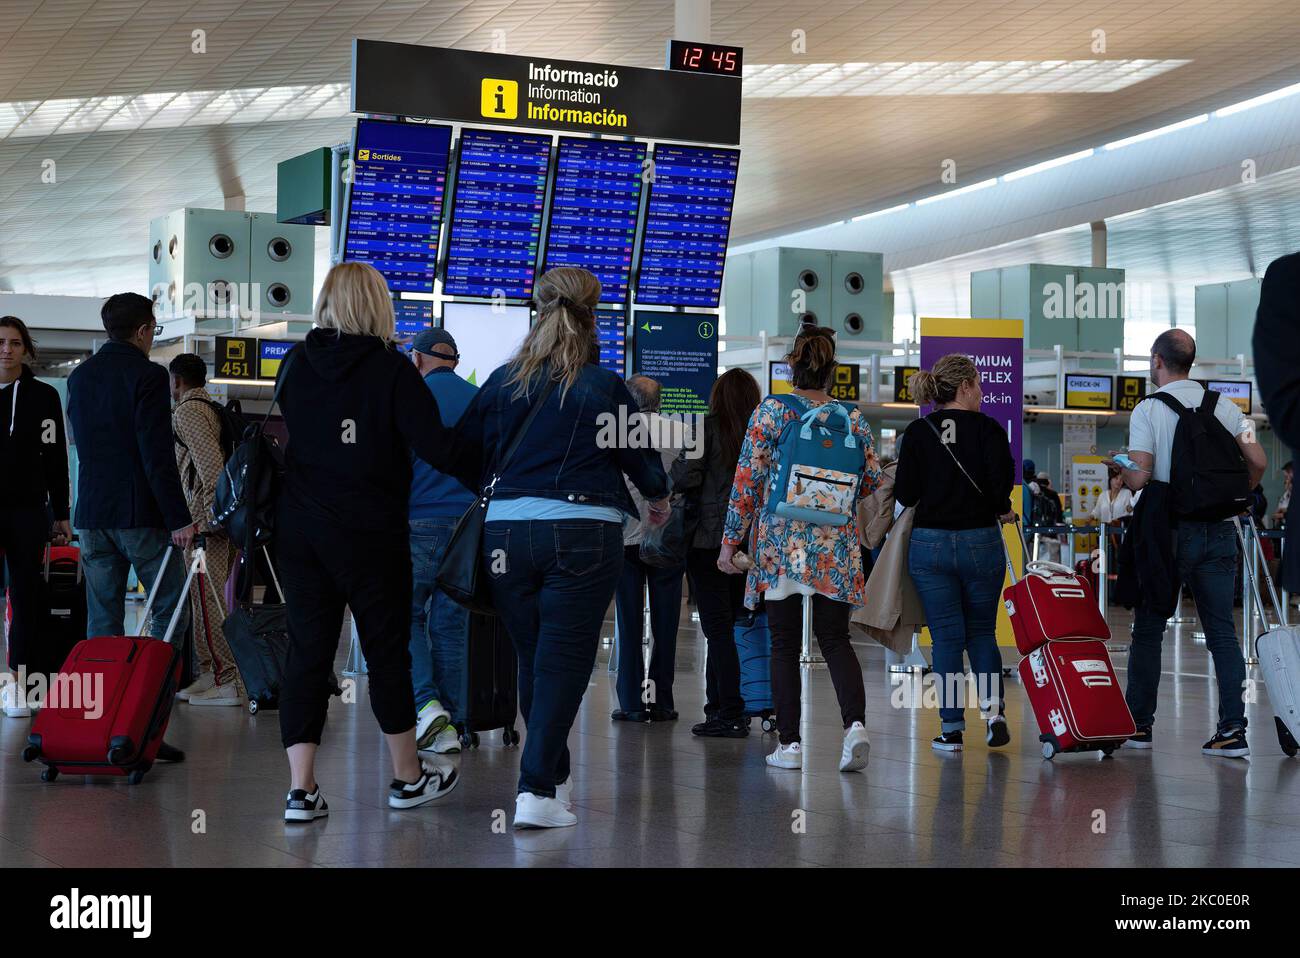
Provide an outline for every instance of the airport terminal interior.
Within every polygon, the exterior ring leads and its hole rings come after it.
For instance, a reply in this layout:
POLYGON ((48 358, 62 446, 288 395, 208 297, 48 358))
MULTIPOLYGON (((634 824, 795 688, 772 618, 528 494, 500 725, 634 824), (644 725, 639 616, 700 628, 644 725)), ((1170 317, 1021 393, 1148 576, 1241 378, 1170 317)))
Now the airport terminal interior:
MULTIPOLYGON (((1294 0, 1261 0, 1248 10, 1207 0, 951 0, 0 0, 0 317, 18 317, 31 343, 0 319, 0 406, 7 414, 0 548, 17 555, 17 516, 40 465, 24 448, 16 348, 67 415, 67 472, 35 506, 52 543, 17 618, 8 559, 8 669, 0 719, 0 867, 475 867, 1282 868, 1300 866, 1299 674, 1300 642, 1286 624, 1300 613, 1300 541, 1289 543, 1290 459, 1276 370, 1300 339, 1300 267, 1269 268, 1300 248, 1300 20, 1294 0), (510 681, 476 663, 470 643, 490 643, 517 679, 515 618, 471 613, 463 626, 464 699, 492 707, 449 716, 447 748, 421 750, 447 794, 401 809, 357 617, 343 616, 333 668, 345 694, 331 699, 314 771, 329 817, 286 822, 312 794, 292 791, 276 696, 302 648, 294 606, 305 571, 283 570, 289 627, 264 568, 234 609, 224 580, 202 599, 247 624, 249 599, 279 610, 280 625, 229 643, 226 708, 172 699, 214 661, 195 636, 208 607, 187 592, 177 669, 147 721, 185 760, 61 758, 56 705, 15 701, 14 676, 90 640, 106 580, 87 558, 106 533, 84 521, 110 494, 89 486, 125 461, 75 432, 125 399, 86 391, 101 350, 128 349, 110 326, 108 297, 138 292, 155 319, 137 330, 177 392, 153 397, 178 472, 145 461, 129 491, 164 543, 165 486, 203 469, 231 488, 240 435, 207 465, 181 440, 183 390, 204 384, 213 409, 235 406, 287 454, 294 496, 292 412, 271 399, 322 330, 321 289, 362 263, 394 306, 385 348, 425 374, 438 356, 454 357, 451 373, 486 396, 557 309, 588 318, 591 375, 656 390, 659 414, 697 428, 721 408, 719 378, 741 369, 779 410, 809 389, 799 342, 828 329, 835 352, 823 387, 873 438, 850 512, 820 526, 809 503, 762 512, 845 539, 877 573, 896 552, 867 538, 864 507, 879 466, 900 459, 908 426, 947 394, 916 389, 949 353, 972 357, 983 404, 1014 461, 1005 562, 1027 591, 994 599, 1009 743, 988 744, 977 701, 967 704, 964 748, 944 750, 929 627, 887 647, 855 622, 848 630, 865 688, 863 765, 844 772, 843 649, 824 654, 807 613, 798 642, 803 766, 778 768, 770 637, 736 625, 747 736, 702 736, 710 653, 696 577, 631 540, 623 562, 684 584, 666 615, 651 589, 622 616, 607 602, 591 673, 568 735, 572 773, 543 828, 516 803, 529 739, 510 681), (1211 517, 1235 529, 1220 596, 1236 636, 1222 658, 1245 662, 1244 727, 1224 717, 1207 631, 1190 588, 1180 592, 1159 651, 1158 706, 1146 741, 1132 711, 1133 595, 1121 580, 1143 499, 1115 492, 1160 477, 1132 428, 1179 365, 1170 329, 1195 337, 1195 362, 1180 372, 1220 396, 1216 413, 1246 450, 1241 508, 1211 517), (675 610, 674 711, 618 699, 618 666, 632 643, 649 663, 675 610), (1069 630, 1025 648, 1020 619, 1034 577, 1081 601, 1104 635, 1069 630), (1045 650, 1090 641, 1076 696, 1111 695, 1118 723, 1092 735, 1045 650), (568 266, 599 278, 599 298, 577 306, 542 277, 568 266), (1292 326, 1259 338, 1272 302, 1292 326), (614 720, 644 706, 655 721, 614 720)), ((223 549, 284 551, 186 491, 195 526, 223 549)), ((628 472, 639 515, 625 516, 623 470, 593 495, 630 528, 658 528, 660 491, 628 472)), ((149 576, 124 555, 109 598, 126 604, 122 636, 145 636, 149 576)), ((555 480, 522 516, 581 516, 588 487, 555 480)), ((754 559, 801 568, 805 549, 780 532, 754 559)), ((417 461, 410 510, 438 475, 417 461)), ((670 501, 689 524, 701 520, 685 494, 670 501)), ((560 681, 539 658, 535 689, 560 681)), ((954 471, 952 497, 971 494, 954 471)))

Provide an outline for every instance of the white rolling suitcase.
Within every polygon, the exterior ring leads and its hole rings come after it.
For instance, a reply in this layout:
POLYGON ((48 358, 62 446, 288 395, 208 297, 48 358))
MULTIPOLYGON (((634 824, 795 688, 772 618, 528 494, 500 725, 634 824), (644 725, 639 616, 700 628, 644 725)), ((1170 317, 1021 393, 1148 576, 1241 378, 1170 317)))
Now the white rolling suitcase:
MULTIPOLYGON (((1239 521, 1233 519, 1243 551, 1243 564, 1265 631, 1256 638, 1255 646, 1269 701, 1274 712, 1279 744, 1287 757, 1294 757, 1300 749, 1300 627, 1283 624, 1285 617, 1274 583, 1266 563, 1261 564, 1273 604, 1280 621, 1275 627, 1269 624, 1265 605, 1261 596, 1239 521)), ((1254 532, 1258 537, 1253 518, 1247 515, 1254 532)))

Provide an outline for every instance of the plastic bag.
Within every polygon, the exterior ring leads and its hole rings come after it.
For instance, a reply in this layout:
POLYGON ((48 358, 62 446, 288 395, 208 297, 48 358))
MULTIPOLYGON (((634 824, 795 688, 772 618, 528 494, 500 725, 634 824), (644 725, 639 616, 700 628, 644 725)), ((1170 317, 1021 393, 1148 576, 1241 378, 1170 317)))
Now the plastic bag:
POLYGON ((642 541, 639 547, 639 557, 645 564, 658 568, 672 568, 685 565, 687 550, 687 542, 685 508, 678 498, 673 502, 671 511, 666 521, 659 525, 653 525, 648 522, 643 523, 642 541))

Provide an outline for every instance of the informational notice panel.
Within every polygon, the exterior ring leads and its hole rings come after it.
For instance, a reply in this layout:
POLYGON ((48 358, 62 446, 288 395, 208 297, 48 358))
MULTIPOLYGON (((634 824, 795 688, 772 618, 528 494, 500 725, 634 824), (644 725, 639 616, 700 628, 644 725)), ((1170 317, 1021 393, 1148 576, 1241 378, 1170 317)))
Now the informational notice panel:
POLYGON ((635 318, 633 372, 655 379, 661 386, 661 413, 666 414, 707 414, 710 391, 717 377, 718 349, 716 316, 712 314, 690 314, 638 311, 635 318))
MULTIPOLYGON (((921 368, 930 370, 938 359, 953 352, 971 357, 979 371, 982 395, 981 410, 1000 424, 1007 432, 1012 457, 1015 463, 1016 484, 1010 497, 1013 508, 1019 513, 1022 505, 1019 465, 1023 458, 1022 433, 1023 411, 1023 321, 1008 319, 922 318, 920 322, 921 344, 921 368)), ((1005 609, 999 603, 998 640, 1000 645, 1014 645, 1012 630, 1005 609)), ((1022 547, 1015 531, 1004 529, 1003 533, 1018 570, 1023 567, 1022 547)), ((922 406, 919 413, 924 416, 932 407, 922 406)), ((929 640, 927 631, 922 638, 929 640)))

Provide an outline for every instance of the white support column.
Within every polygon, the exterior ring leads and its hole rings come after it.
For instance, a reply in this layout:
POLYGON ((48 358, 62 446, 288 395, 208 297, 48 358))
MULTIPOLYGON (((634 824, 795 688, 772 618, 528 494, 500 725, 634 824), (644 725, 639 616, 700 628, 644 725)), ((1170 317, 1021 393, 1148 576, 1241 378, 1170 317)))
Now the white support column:
POLYGON ((704 43, 711 42, 711 0, 674 0, 674 30, 673 37, 678 40, 693 41, 704 43))

